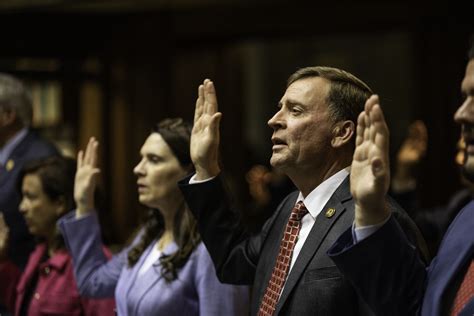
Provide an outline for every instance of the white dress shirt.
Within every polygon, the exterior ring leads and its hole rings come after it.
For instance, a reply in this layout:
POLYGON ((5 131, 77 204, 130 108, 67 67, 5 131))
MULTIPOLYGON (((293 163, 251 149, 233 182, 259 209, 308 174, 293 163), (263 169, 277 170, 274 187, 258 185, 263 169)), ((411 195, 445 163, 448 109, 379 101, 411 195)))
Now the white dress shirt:
POLYGON ((159 250, 157 245, 159 241, 155 241, 152 249, 149 253, 147 257, 144 261, 138 273, 138 276, 141 276, 145 274, 151 267, 154 263, 158 261, 161 256, 162 252, 159 250))
MULTIPOLYGON (((315 222, 318 215, 339 186, 349 174, 350 167, 341 170, 323 182, 312 191, 310 193, 305 199, 300 191, 296 203, 302 200, 309 212, 301 219, 301 228, 299 233, 297 242, 294 249, 290 267, 289 274, 311 230, 315 222)), ((190 179, 189 183, 192 184, 200 183, 212 180, 213 178, 202 180, 195 180, 195 175, 190 179)))
POLYGON ((296 202, 302 201, 309 212, 301 219, 301 227, 297 241, 294 249, 290 267, 289 274, 315 222, 317 217, 330 198, 348 175, 349 175, 349 167, 341 170, 323 182, 312 191, 310 193, 306 198, 303 198, 302 192, 300 192, 296 202))

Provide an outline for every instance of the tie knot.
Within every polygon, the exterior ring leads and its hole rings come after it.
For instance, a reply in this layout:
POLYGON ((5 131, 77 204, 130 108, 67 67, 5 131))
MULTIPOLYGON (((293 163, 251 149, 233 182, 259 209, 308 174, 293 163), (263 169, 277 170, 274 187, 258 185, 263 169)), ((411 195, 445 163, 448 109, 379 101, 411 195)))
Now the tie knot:
POLYGON ((294 220, 300 221, 308 212, 307 208, 306 207, 302 201, 299 201, 294 207, 292 211, 291 216, 294 220))

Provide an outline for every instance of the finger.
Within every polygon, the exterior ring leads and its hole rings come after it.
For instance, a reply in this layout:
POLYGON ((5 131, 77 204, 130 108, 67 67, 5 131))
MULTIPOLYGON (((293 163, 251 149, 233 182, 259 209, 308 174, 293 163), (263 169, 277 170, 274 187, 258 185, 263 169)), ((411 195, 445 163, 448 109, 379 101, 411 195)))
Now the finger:
POLYGON ((4 219, 3 213, 0 213, 0 232, 3 236, 7 236, 9 232, 9 228, 4 219))
POLYGON ((97 167, 98 159, 98 152, 99 142, 96 140, 95 140, 92 145, 91 162, 91 166, 96 167, 97 167))
POLYGON ((83 160, 83 165, 87 165, 89 164, 90 156, 90 152, 91 142, 93 141, 93 137, 90 137, 86 146, 86 147, 83 160))
POLYGON ((365 128, 365 120, 364 115, 365 117, 365 112, 361 112, 358 117, 357 123, 356 134, 356 146, 360 146, 361 145, 363 141, 363 137, 365 128))
POLYGON ((96 141, 95 137, 91 137, 87 146, 85 158, 85 163, 88 165, 93 166, 92 162, 94 153, 94 148, 97 141, 96 141))
POLYGON ((196 124, 196 123, 201 116, 203 112, 204 93, 204 87, 203 85, 199 85, 198 90, 198 97, 196 101, 195 112, 194 120, 194 124, 196 124))
POLYGON ((99 168, 95 168, 91 170, 91 178, 94 179, 99 175, 101 171, 100 170, 99 168))
POLYGON ((212 116, 209 126, 211 131, 215 138, 219 136, 219 133, 220 121, 222 117, 222 113, 218 112, 212 116))
POLYGON ((364 124, 365 128, 364 129, 364 133, 363 135, 364 141, 369 141, 370 139, 370 118, 368 112, 366 112, 364 116, 364 124))
POLYGON ((416 120, 416 121, 412 123, 409 129, 410 138, 411 137, 419 139, 426 139, 428 135, 427 134, 427 129, 425 124, 420 120, 416 120))
POLYGON ((379 110, 380 108, 379 99, 377 95, 372 95, 369 101, 370 105, 369 106, 370 110, 369 111, 369 116, 371 124, 370 129, 370 141, 375 143, 375 139, 378 131, 377 128, 377 123, 376 119, 374 116, 374 112, 376 108, 377 105, 379 110))
POLYGON ((374 94, 367 99, 365 106, 365 110, 366 112, 370 112, 374 105, 379 103, 379 99, 378 95, 374 94))
POLYGON ((77 170, 81 168, 83 164, 83 156, 84 154, 82 150, 80 150, 77 157, 77 170))
POLYGON ((379 149, 383 151, 384 155, 386 156, 386 160, 388 161, 389 139, 389 130, 384 118, 383 112, 378 104, 373 107, 373 114, 372 114, 374 122, 374 126, 377 132, 375 137, 374 142, 379 149))
POLYGON ((364 132, 363 136, 365 141, 367 141, 371 140, 370 129, 371 131, 371 124, 370 113, 374 104, 374 100, 376 100, 372 94, 366 101, 365 106, 364 125, 365 125, 364 132))
POLYGON ((218 109, 216 92, 215 89, 214 85, 212 81, 208 80, 205 85, 205 110, 204 108, 205 113, 212 115, 217 112, 218 109))

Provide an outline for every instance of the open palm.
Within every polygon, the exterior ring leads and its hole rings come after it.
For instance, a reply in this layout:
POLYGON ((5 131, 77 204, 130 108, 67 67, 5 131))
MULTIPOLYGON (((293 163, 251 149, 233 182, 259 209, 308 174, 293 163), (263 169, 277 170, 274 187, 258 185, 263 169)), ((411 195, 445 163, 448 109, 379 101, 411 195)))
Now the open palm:
POLYGON ((198 87, 198 97, 196 103, 194 122, 191 138, 190 151, 192 160, 195 166, 197 176, 203 179, 215 176, 219 173, 218 156, 218 149, 220 140, 219 125, 222 114, 218 110, 216 94, 213 82, 206 78, 203 84, 198 87))
POLYGON ((367 100, 364 112, 359 115, 358 121, 356 141, 356 147, 351 168, 351 191, 356 203, 356 218, 364 218, 364 224, 371 224, 386 216, 387 212, 384 204, 385 196, 388 190, 390 179, 388 152, 389 146, 389 132, 384 119, 383 113, 379 105, 378 96, 373 95, 367 100))
POLYGON ((93 137, 91 137, 86 148, 85 152, 81 151, 78 153, 77 164, 77 169, 75 177, 74 196, 77 207, 77 216, 82 216, 94 209, 94 193, 96 185, 96 178, 100 171, 97 167, 98 153, 97 155, 98 147, 98 141, 93 137))
POLYGON ((7 255, 8 244, 9 236, 9 229, 5 221, 2 213, 0 213, 0 260, 5 259, 6 259, 7 255))

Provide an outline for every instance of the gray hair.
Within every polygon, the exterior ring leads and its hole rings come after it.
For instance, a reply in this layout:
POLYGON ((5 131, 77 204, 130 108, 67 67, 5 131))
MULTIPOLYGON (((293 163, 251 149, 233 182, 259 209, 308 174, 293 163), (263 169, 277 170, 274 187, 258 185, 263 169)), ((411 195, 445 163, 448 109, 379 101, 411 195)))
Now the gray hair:
POLYGON ((22 125, 27 127, 31 125, 32 117, 33 116, 32 101, 30 94, 27 90, 25 86, 21 81, 10 75, 5 73, 0 73, 0 107, 7 110, 14 111, 17 115, 18 119, 22 124, 22 125))

